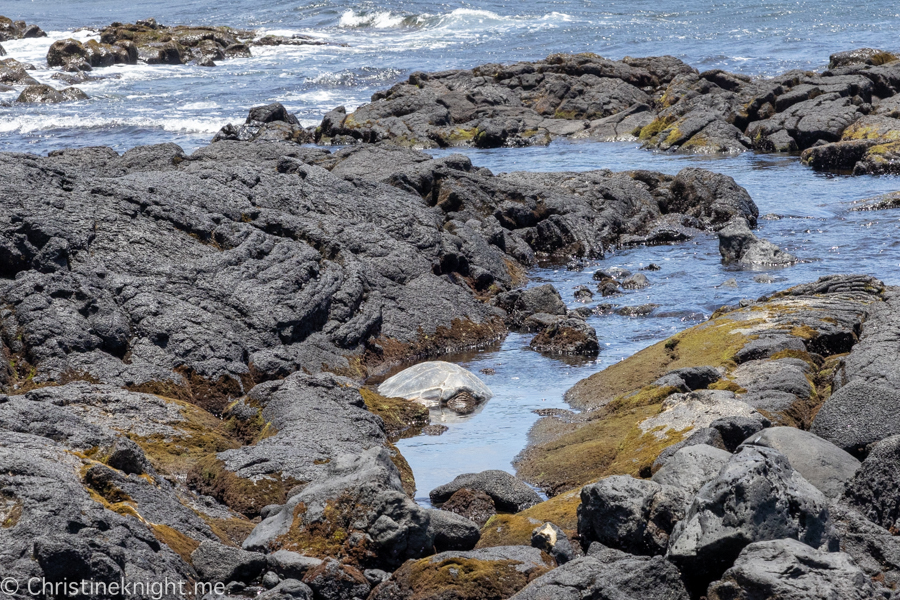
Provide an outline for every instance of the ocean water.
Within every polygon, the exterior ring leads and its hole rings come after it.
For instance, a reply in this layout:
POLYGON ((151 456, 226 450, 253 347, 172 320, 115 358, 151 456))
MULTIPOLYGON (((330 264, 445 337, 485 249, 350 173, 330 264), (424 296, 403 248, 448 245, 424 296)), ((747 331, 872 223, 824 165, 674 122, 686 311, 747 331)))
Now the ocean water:
MULTIPOLYGON (((896 50, 900 25, 900 5, 883 0, 855 4, 802 0, 786 2, 716 1, 609 1, 445 2, 398 0, 367 2, 340 0, 266 2, 189 0, 125 4, 117 0, 0 0, 0 14, 40 25, 50 38, 3 42, 9 56, 35 65, 34 78, 59 86, 44 59, 53 39, 97 37, 90 28, 151 17, 164 24, 222 25, 258 29, 259 35, 303 33, 336 43, 328 46, 253 48, 253 58, 225 61, 215 68, 180 66, 118 66, 93 71, 104 79, 80 85, 90 100, 52 106, 0 106, 0 151, 44 153, 62 147, 108 145, 120 152, 137 145, 175 141, 189 152, 206 143, 224 123, 243 121, 249 107, 279 100, 306 125, 317 124, 324 113, 340 104, 352 109, 368 101, 372 93, 407 77, 413 71, 472 67, 483 63, 541 59, 554 52, 594 52, 610 58, 672 54, 701 69, 720 68, 752 75, 773 75, 793 68, 824 69, 832 52, 867 46, 896 50)), ((436 411, 432 417, 450 428, 441 436, 404 439, 398 445, 414 469, 423 503, 429 490, 459 474, 493 468, 512 470, 511 461, 524 447, 537 409, 566 407, 562 394, 578 380, 709 316, 716 308, 832 273, 863 272, 900 284, 900 211, 849 212, 853 201, 900 189, 900 181, 890 177, 842 177, 817 174, 799 165, 795 157, 745 155, 725 158, 673 156, 640 150, 635 144, 555 143, 546 148, 467 150, 474 163, 497 172, 525 170, 649 169, 672 173, 691 165, 726 173, 748 189, 761 210, 760 234, 804 259, 803 264, 767 273, 772 283, 754 281, 759 272, 732 270, 721 266, 715 237, 706 235, 688 243, 615 252, 581 272, 566 271, 564 266, 544 265, 531 271, 531 285, 553 282, 571 307, 582 306, 572 295, 577 284, 592 287, 593 270, 618 266, 634 270, 655 262, 662 270, 647 273, 652 287, 611 299, 595 298, 587 307, 606 300, 621 305, 656 303, 661 307, 649 317, 595 316, 588 321, 598 330, 602 351, 595 360, 547 358, 527 349, 529 336, 512 334, 496 347, 450 358, 475 371, 490 366, 496 374, 483 376, 495 395, 478 413, 462 418, 436 411)), ((16 93, 0 94, 0 103, 15 99, 16 93)))
MULTIPOLYGON (((224 123, 244 120, 249 107, 278 100, 297 113, 305 125, 317 124, 324 112, 341 104, 351 109, 369 100, 372 93, 406 77, 412 71, 472 67, 482 63, 541 59, 554 52, 594 52, 611 58, 672 54, 701 69, 720 68, 751 74, 775 74, 793 68, 822 68, 832 52, 864 46, 895 48, 900 24, 900 5, 884 0, 862 3, 810 0, 779 2, 688 0, 527 1, 441 2, 417 0, 354 1, 350 0, 274 0, 262 3, 252 0, 196 0, 125 3, 115 0, 1 0, 0 14, 40 25, 50 38, 2 43, 11 57, 35 64, 37 80, 53 84, 44 58, 52 40, 70 37, 86 40, 93 32, 78 29, 153 17, 163 24, 223 25, 281 34, 301 33, 347 45, 255 48, 253 58, 226 61, 215 68, 168 66, 111 67, 94 72, 109 79, 79 85, 91 98, 84 102, 46 107, 0 108, 0 150, 44 151, 61 146, 105 144, 121 150, 141 144, 175 141, 188 150, 204 145, 224 123)), ((0 101, 15 99, 15 93, 0 94, 0 101)))

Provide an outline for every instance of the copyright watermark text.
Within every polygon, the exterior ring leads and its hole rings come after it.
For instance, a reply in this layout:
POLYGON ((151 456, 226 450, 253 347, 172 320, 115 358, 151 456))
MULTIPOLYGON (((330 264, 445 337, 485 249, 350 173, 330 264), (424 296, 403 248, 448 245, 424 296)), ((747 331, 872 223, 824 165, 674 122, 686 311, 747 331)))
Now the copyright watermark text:
POLYGON ((210 593, 222 595, 225 591, 225 583, 173 581, 167 578, 159 581, 130 581, 123 579, 112 581, 99 581, 87 580, 71 581, 67 580, 52 581, 39 577, 33 577, 26 580, 21 580, 11 577, 5 577, 0 582, 0 596, 23 596, 65 598, 90 598, 116 596, 127 598, 146 598, 152 600, 161 600, 165 598, 193 596, 198 598, 210 593))

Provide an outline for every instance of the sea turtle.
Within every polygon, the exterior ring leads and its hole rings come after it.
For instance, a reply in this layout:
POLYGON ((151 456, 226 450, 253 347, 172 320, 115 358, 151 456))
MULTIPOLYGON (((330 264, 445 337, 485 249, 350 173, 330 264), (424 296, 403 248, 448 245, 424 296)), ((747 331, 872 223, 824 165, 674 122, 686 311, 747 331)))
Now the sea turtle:
POLYGON ((446 406, 457 413, 466 414, 473 412, 476 406, 492 397, 492 392, 477 376, 457 365, 442 361, 429 361, 412 366, 389 378, 379 386, 378 391, 382 396, 403 398, 415 401, 430 407, 446 406))

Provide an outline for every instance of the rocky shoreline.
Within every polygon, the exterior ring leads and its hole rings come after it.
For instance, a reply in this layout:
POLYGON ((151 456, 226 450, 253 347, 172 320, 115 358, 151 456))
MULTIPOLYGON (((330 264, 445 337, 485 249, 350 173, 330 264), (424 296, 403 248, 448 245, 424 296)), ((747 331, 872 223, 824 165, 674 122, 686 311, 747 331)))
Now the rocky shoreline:
MULTIPOLYGON (((717 235, 722 262, 733 268, 791 265, 801 260, 753 234, 760 213, 749 194, 730 177, 694 167, 673 175, 641 170, 495 174, 459 154, 435 158, 412 147, 530 145, 557 138, 642 139, 649 148, 686 152, 798 151, 815 168, 888 173, 893 140, 896 56, 869 50, 832 56, 830 70, 756 81, 719 71, 700 73, 672 57, 611 61, 592 55, 556 55, 544 61, 433 74, 417 73, 351 114, 335 109, 318 128, 305 128, 281 104, 253 107, 243 125, 225 127, 211 144, 188 155, 175 143, 136 147, 122 154, 102 147, 0 155, 0 510, 0 560, 5 578, 65 582, 219 582, 218 592, 185 595, 165 589, 162 598, 305 600, 479 600, 569 598, 700 600, 900 599, 900 437, 897 363, 900 290, 868 275, 833 275, 718 311, 706 320, 578 382, 565 396, 574 411, 546 411, 515 464, 518 477, 498 470, 466 474, 430 491, 431 508, 415 503, 415 475, 394 443, 429 428, 429 411, 418 403, 381 394, 368 381, 394 367, 496 342, 510 331, 533 333, 530 349, 550 355, 597 355, 601 345, 586 316, 614 309, 605 304, 569 310, 554 286, 523 287, 538 260, 565 261, 575 271, 614 248, 686 242, 701 234, 717 235)), ((232 54, 248 37, 218 28, 166 28, 149 21, 105 28, 101 43, 56 42, 55 64, 76 74, 131 60, 179 64, 232 54)), ((651 286, 648 275, 609 269, 575 293, 585 302, 651 286)), ((0 19, 0 35, 37 35, 39 30, 0 19)), ((624 307, 636 317, 656 306, 624 307)), ((891 207, 891 197, 861 207, 891 207)))
MULTIPOLYGON (((893 510, 860 474, 891 469, 891 336, 896 291, 869 277, 831 277, 738 307, 724 307, 709 320, 579 383, 567 398, 581 413, 555 414, 540 421, 517 465, 520 476, 553 494, 544 502, 507 473, 487 472, 431 492, 437 509, 422 509, 411 500, 415 476, 391 442, 428 424, 427 411, 362 386, 365 377, 398 363, 489 342, 511 329, 536 332, 533 348, 550 353, 596 352, 595 334, 579 311, 568 311, 553 286, 516 290, 536 257, 601 256, 606 248, 622 243, 676 243, 695 232, 719 230, 724 260, 732 259, 736 224, 755 224, 757 209, 747 193, 726 176, 689 168, 673 177, 650 172, 518 173, 496 176, 459 154, 439 159, 388 144, 358 146, 335 152, 284 142, 219 141, 188 156, 173 144, 136 148, 122 155, 102 148, 4 156, 0 189, 7 205, 2 237, 3 370, 3 544, 13 576, 90 579, 117 576, 224 581, 230 597, 443 598, 446 573, 456 572, 454 598, 527 598, 578 590, 657 590, 668 598, 722 597, 760 585, 760 564, 837 560, 840 579, 808 567, 809 585, 840 587, 848 576, 867 598, 895 581, 893 510), (734 481, 750 477, 769 491, 739 504, 749 522, 776 517, 770 502, 794 504, 778 529, 737 529, 718 564, 701 571, 710 502, 733 506, 734 481), (812 440, 836 459, 818 462, 799 451, 812 440), (688 236, 653 235, 677 222, 688 236)), ((645 286, 647 278, 614 271, 597 276, 599 289, 645 286)))
POLYGON ((720 70, 700 71, 671 56, 610 60, 594 54, 555 54, 542 61, 506 65, 488 64, 471 69, 431 73, 415 72, 407 80, 372 96, 372 102, 349 113, 341 106, 326 115, 314 134, 317 144, 371 143, 388 140, 396 144, 416 148, 474 147, 485 148, 546 145, 555 139, 603 141, 638 141, 651 150, 695 154, 737 154, 752 150, 764 153, 802 153, 801 160, 816 170, 870 174, 897 173, 894 144, 900 135, 897 105, 900 89, 900 60, 892 53, 870 49, 832 54, 827 71, 791 71, 772 78, 753 78, 720 70))

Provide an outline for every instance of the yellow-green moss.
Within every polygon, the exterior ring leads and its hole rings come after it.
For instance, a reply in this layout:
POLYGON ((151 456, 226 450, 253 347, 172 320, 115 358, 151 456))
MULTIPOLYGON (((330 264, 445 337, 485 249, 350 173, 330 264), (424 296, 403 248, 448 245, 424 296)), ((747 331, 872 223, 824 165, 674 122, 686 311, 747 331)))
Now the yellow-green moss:
POLYGON ((476 134, 476 128, 470 128, 466 129, 462 128, 455 128, 446 137, 447 141, 452 143, 465 142, 473 140, 476 134))
POLYGON ((500 514, 492 516, 482 528, 477 548, 513 545, 530 545, 531 533, 535 527, 546 522, 551 522, 557 525, 570 537, 577 533, 577 509, 580 504, 580 488, 560 494, 517 514, 500 514))
POLYGON ((23 505, 21 500, 9 492, 0 492, 0 528, 9 529, 15 526, 19 521, 23 513, 23 505))
POLYGON ((648 474, 652 463, 663 449, 681 440, 681 432, 670 432, 660 440, 656 435, 643 433, 637 424, 660 413, 662 403, 615 412, 609 410, 603 417, 592 420, 573 431, 547 443, 530 447, 516 465, 520 476, 554 494, 580 486, 608 475, 627 474, 637 477, 648 474))
POLYGON ((668 128, 676 119, 670 115, 665 117, 659 117, 655 119, 649 124, 642 128, 638 137, 643 141, 653 141, 662 132, 668 128))
POLYGON ((677 127, 672 127, 664 142, 664 146, 670 146, 674 145, 680 141, 683 137, 683 135, 679 128, 677 127))
POLYGON ((327 501, 322 518, 313 523, 306 523, 304 517, 308 508, 302 502, 295 506, 292 525, 287 533, 276 539, 275 544, 278 548, 296 551, 309 556, 320 558, 334 557, 347 559, 358 564, 366 560, 370 552, 365 542, 352 547, 349 542, 351 533, 355 531, 353 526, 359 515, 370 511, 371 507, 360 504, 355 496, 349 491, 335 499, 327 501))
POLYGON ((369 411, 379 416, 383 420, 388 437, 393 441, 418 434, 422 428, 428 425, 430 421, 428 408, 419 403, 401 398, 387 398, 368 388, 360 388, 360 393, 369 411))
POLYGON ((409 573, 400 573, 396 578, 413 593, 412 598, 421 596, 427 598, 452 598, 456 600, 498 600, 509 598, 539 576, 550 570, 550 565, 544 568, 533 568, 525 572, 519 570, 521 562, 508 560, 486 561, 454 557, 433 563, 430 558, 421 559, 403 568, 409 573))
POLYGON ((186 563, 191 564, 191 553, 198 548, 201 543, 166 525, 160 524, 149 524, 154 535, 159 542, 166 545, 183 559, 186 563))
POLYGON ((815 338, 819 335, 818 331, 807 325, 803 324, 798 326, 793 327, 790 331, 791 334, 797 337, 801 338, 805 340, 810 340, 815 338))
POLYGON ((605 405, 620 396, 649 385, 668 371, 681 368, 703 366, 724 367, 729 370, 734 367, 733 357, 751 338, 739 330, 752 326, 762 320, 736 320, 725 317, 719 317, 688 329, 667 340, 644 349, 625 360, 617 363, 579 383, 569 392, 569 399, 579 407, 591 408, 605 405))
POLYGON ((207 524, 213 532, 224 544, 236 547, 240 547, 255 527, 257 524, 250 520, 238 518, 222 519, 213 518, 201 513, 199 515, 207 524))
POLYGON ((896 129, 887 129, 870 124, 864 119, 851 124, 843 133, 841 139, 844 140, 878 140, 884 142, 893 142, 900 141, 900 126, 896 129))
POLYGON ((718 381, 713 383, 708 386, 708 389, 729 391, 738 394, 746 393, 747 390, 739 385, 735 382, 727 379, 721 379, 718 381))
POLYGON ((275 473, 252 480, 243 478, 225 468, 225 464, 213 454, 198 460, 187 473, 187 483, 201 493, 215 498, 234 510, 251 518, 257 516, 263 507, 272 504, 283 504, 287 499, 287 492, 302 482, 290 477, 282 477, 280 473, 275 473))
POLYGON ((608 408, 613 411, 618 412, 625 409, 642 407, 661 403, 668 396, 679 391, 678 389, 672 386, 662 386, 650 385, 644 387, 636 393, 628 394, 618 397, 609 403, 608 408))

